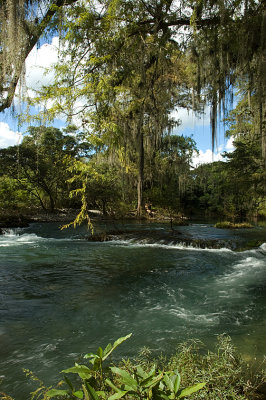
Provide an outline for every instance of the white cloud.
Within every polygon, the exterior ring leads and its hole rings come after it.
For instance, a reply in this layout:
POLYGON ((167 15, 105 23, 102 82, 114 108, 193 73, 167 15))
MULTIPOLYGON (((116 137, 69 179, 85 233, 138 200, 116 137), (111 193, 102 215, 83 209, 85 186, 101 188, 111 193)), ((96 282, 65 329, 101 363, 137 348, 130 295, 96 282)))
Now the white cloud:
POLYGON ((21 139, 22 137, 21 133, 12 131, 7 123, 3 122, 0 122, 0 148, 5 148, 11 146, 17 145, 17 144, 21 143, 21 139))
POLYGON ((230 138, 227 142, 225 146, 225 151, 230 152, 234 151, 235 148, 233 144, 233 138, 230 138))
MULTIPOLYGON (((53 84, 54 76, 53 65, 57 63, 59 58, 59 37, 54 37, 51 44, 46 43, 42 45, 39 49, 35 46, 31 52, 26 60, 26 79, 27 95, 31 98, 35 98, 35 90, 39 90, 43 86, 53 84)), ((53 106, 55 100, 47 100, 44 105, 43 101, 37 106, 35 105, 36 111, 41 111, 44 109, 48 109, 53 106)), ((86 100, 81 100, 75 103, 75 112, 78 110, 83 108, 86 104, 86 100)), ((57 119, 63 121, 61 122, 66 123, 66 114, 57 115, 57 119)), ((77 115, 72 121, 77 125, 81 125, 81 120, 77 115)))
POLYGON ((210 163, 214 162, 215 161, 220 161, 223 159, 220 153, 213 153, 211 149, 208 149, 205 151, 200 150, 198 154, 195 151, 194 156, 192 162, 193 166, 195 167, 201 164, 210 163))
POLYGON ((35 46, 27 58, 26 63, 26 84, 28 88, 33 89, 37 89, 44 85, 52 82, 54 76, 52 72, 46 73, 46 69, 50 67, 58 61, 58 55, 59 39, 58 37, 54 37, 51 44, 46 43, 42 45, 39 49, 35 46))
POLYGON ((223 156, 222 158, 222 153, 225 151, 230 152, 234 151, 233 140, 231 137, 225 144, 226 145, 220 145, 217 153, 214 153, 210 148, 205 151, 200 150, 198 154, 195 151, 193 156, 192 163, 193 167, 195 167, 201 164, 210 163, 218 161, 226 161, 226 160, 223 156))
POLYGON ((182 129, 189 128, 194 128, 196 125, 207 126, 210 124, 209 109, 209 107, 206 107, 203 114, 200 117, 195 115, 196 114, 192 111, 184 108, 180 108, 176 110, 172 113, 172 116, 177 120, 181 120, 181 124, 180 128, 182 129))

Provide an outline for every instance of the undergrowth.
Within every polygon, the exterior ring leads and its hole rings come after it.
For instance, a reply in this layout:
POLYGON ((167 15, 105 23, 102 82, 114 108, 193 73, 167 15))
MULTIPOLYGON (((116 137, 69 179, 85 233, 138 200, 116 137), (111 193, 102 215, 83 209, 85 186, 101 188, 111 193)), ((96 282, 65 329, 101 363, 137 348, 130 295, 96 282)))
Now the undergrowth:
MULTIPOLYGON (((123 398, 127 400, 135 399, 146 400, 173 400, 190 396, 195 400, 199 399, 212 400, 261 400, 266 399, 266 384, 264 364, 255 367, 244 362, 235 349, 230 338, 224 335, 218 336, 216 350, 212 352, 206 350, 201 342, 197 340, 189 341, 180 345, 170 358, 163 355, 154 359, 150 350, 145 347, 135 359, 123 359, 115 366, 111 361, 107 366, 105 360, 110 357, 113 350, 132 335, 128 335, 117 340, 113 345, 109 344, 104 350, 100 346, 96 353, 90 353, 83 357, 89 360, 88 364, 76 364, 63 372, 65 378, 54 387, 47 387, 30 371, 25 371, 27 376, 37 384, 37 389, 29 395, 29 399, 34 400, 64 399, 105 400, 117 400, 123 398)), ((0 400, 14 400, 9 396, 0 392, 0 400)))
POLYGON ((248 223, 234 223, 227 221, 223 221, 225 222, 217 222, 215 225, 216 228, 225 229, 235 229, 248 228, 252 228, 252 225, 248 223))

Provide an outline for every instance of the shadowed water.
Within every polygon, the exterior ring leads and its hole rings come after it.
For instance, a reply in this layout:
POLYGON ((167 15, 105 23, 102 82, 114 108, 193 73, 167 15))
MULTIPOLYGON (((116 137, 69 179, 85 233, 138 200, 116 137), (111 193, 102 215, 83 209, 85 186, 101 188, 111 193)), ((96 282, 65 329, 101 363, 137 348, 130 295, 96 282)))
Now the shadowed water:
MULTIPOLYGON (((30 368, 48 384, 60 379, 59 372, 80 359, 81 355, 131 332, 132 336, 116 353, 117 357, 133 356, 144 346, 148 346, 156 353, 163 352, 170 354, 181 341, 191 338, 202 338, 209 346, 213 345, 217 334, 225 333, 230 334, 245 356, 254 355, 261 357, 265 353, 266 301, 265 291, 266 281, 266 244, 250 251, 234 252, 229 249, 203 249, 186 247, 181 244, 147 243, 121 240, 100 243, 87 241, 85 229, 60 231, 55 224, 34 224, 30 227, 8 232, 0 238, 0 374, 3 378, 2 390, 24 400, 31 387, 25 379, 22 368, 30 368)), ((265 229, 259 228, 247 231, 235 231, 217 230, 209 225, 197 224, 178 228, 184 234, 199 238, 231 240, 265 240, 265 229)), ((168 229, 163 225, 138 225, 137 229, 158 230, 168 229)))

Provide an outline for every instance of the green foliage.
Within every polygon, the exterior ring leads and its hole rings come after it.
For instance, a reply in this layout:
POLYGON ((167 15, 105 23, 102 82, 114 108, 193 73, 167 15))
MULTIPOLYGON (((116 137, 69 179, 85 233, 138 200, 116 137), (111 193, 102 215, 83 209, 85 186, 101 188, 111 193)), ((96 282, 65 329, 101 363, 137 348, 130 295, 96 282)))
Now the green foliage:
POLYGON ((207 165, 200 165, 194 172, 194 184, 192 200, 198 207, 206 212, 218 214, 229 220, 240 222, 251 216, 258 216, 264 214, 266 205, 265 200, 266 178, 262 139, 260 131, 258 109, 255 95, 249 93, 246 80, 239 82, 239 93, 240 99, 235 109, 230 112, 225 120, 228 128, 227 132, 227 136, 233 138, 234 151, 223 154, 227 162, 217 162, 207 165))
POLYGON ((113 344, 109 343, 104 350, 100 347, 98 349, 96 354, 92 353, 88 353, 83 357, 89 359, 91 364, 93 365, 93 370, 95 371, 100 370, 102 374, 102 366, 103 362, 107 359, 116 348, 126 340, 131 337, 132 333, 128 335, 120 338, 116 340, 113 344))
POLYGON ((16 179, 11 178, 7 175, 2 175, 0 178, 0 203, 2 209, 22 209, 31 206, 31 207, 37 204, 36 199, 29 195, 27 182, 25 181, 22 187, 19 184, 16 179))
MULTIPOLYGON (((72 367, 62 371, 65 375, 63 380, 55 387, 46 388, 41 380, 29 371, 25 371, 28 377, 37 383, 38 387, 31 395, 31 400, 48 400, 52 398, 95 400, 117 400, 123 398, 127 400, 135 399, 168 400, 191 397, 195 400, 215 400, 219 399, 228 400, 260 400, 264 399, 263 388, 265 381, 265 372, 261 366, 248 365, 242 360, 232 343, 230 337, 223 335, 218 336, 217 340, 216 351, 207 351, 199 340, 193 340, 180 344, 174 354, 169 359, 162 355, 158 358, 153 359, 150 351, 146 348, 142 350, 136 359, 128 360, 122 360, 117 366, 111 363, 103 366, 103 362, 107 359, 116 348, 132 335, 128 335, 119 339, 112 344, 108 344, 104 350, 100 346, 96 353, 89 353, 85 356, 90 360, 90 366, 76 364, 72 367), (68 374, 72 374, 73 378, 69 379, 68 374)), ((0 392, 0 399, 5 400, 13 400, 7 395, 0 392)))
POLYGON ((219 399, 228 400, 234 399, 243 400, 253 400, 263 398, 263 396, 258 389, 262 385, 265 380, 265 370, 255 372, 257 369, 247 365, 240 357, 232 343, 230 337, 221 334, 217 339, 216 352, 206 351, 200 341, 190 341, 179 346, 178 351, 167 363, 169 369, 178 368, 182 377, 184 384, 191 382, 191 377, 207 382, 206 386, 198 393, 194 395, 193 399, 215 400, 219 399))
POLYGON ((75 131, 75 127, 70 127, 66 128, 64 133, 56 128, 40 126, 40 127, 28 127, 29 135, 25 136, 21 145, 15 146, 0 150, 0 158, 1 162, 0 173, 1 181, 0 188, 3 186, 3 191, 0 190, 0 198, 3 197, 3 204, 10 208, 15 204, 19 207, 23 204, 32 206, 38 204, 44 209, 49 209, 53 211, 55 207, 70 206, 71 204, 68 200, 70 188, 66 181, 69 177, 65 167, 65 158, 68 157, 74 159, 80 158, 87 154, 91 149, 89 143, 85 143, 81 135, 77 134, 75 137, 68 134, 75 131))
POLYGON ((226 221, 222 222, 219 222, 215 224, 216 229, 217 228, 224 229, 235 229, 248 228, 252 228, 252 225, 248 223, 234 223, 226 221))
POLYGON ((155 364, 149 369, 145 371, 140 364, 130 369, 120 368, 113 365, 103 369, 103 363, 120 344, 132 336, 130 334, 117 340, 112 344, 108 344, 104 350, 100 346, 96 353, 88 353, 83 357, 90 360, 92 367, 91 369, 84 365, 77 364, 73 367, 62 371, 64 373, 73 373, 78 375, 81 380, 80 389, 76 391, 69 378, 64 377, 69 388, 68 390, 54 389, 50 389, 46 394, 48 398, 52 398, 60 396, 67 396, 67 398, 75 397, 84 399, 101 400, 99 399, 117 400, 123 397, 129 398, 150 399, 154 398, 159 399, 168 399, 172 400, 185 397, 196 392, 204 387, 206 383, 201 383, 182 389, 180 387, 181 378, 177 370, 166 372, 157 368, 155 364))

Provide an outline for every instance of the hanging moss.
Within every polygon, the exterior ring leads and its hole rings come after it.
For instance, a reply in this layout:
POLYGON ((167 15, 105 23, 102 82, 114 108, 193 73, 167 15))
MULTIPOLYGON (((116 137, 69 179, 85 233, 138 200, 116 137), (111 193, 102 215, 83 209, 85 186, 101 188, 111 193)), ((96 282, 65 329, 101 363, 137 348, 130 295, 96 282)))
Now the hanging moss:
MULTIPOLYGON (((0 112, 11 106, 12 102, 19 79, 22 78, 21 86, 23 89, 23 78, 25 61, 29 53, 38 42, 41 36, 49 26, 52 30, 52 21, 57 12, 62 12, 64 5, 69 6, 78 0, 55 0, 52 2, 49 0, 2 0, 0 10, 0 90, 0 112)), ((62 14, 61 19, 63 20, 62 14)))

